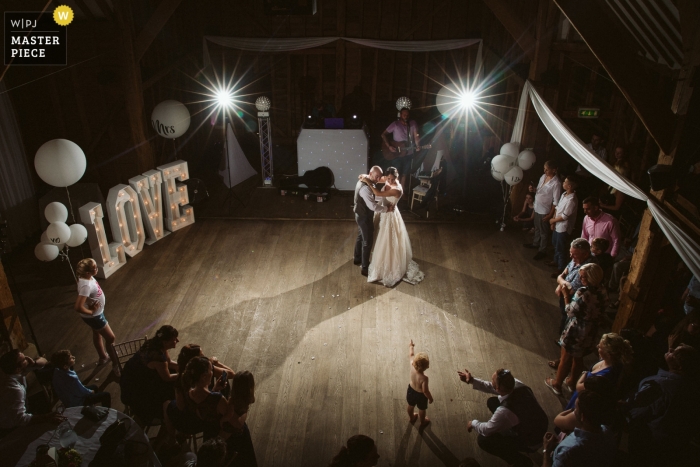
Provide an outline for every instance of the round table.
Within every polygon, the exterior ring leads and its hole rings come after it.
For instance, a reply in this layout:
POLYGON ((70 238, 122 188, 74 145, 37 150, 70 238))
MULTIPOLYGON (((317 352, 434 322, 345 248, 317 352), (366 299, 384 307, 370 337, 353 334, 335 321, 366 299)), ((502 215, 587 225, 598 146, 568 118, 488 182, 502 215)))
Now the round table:
MULTIPOLYGON (((143 429, 130 417, 113 409, 109 409, 109 413, 107 417, 97 422, 85 418, 81 413, 82 407, 73 407, 65 410, 63 414, 68 420, 77 436, 77 442, 74 447, 81 455, 83 460, 82 467, 87 467, 95 456, 100 446, 99 439, 107 428, 117 420, 127 419, 130 427, 125 439, 146 443, 148 447, 148 465, 159 467, 161 465, 156 456, 143 429)), ((2 452, 2 465, 28 466, 36 457, 36 448, 43 444, 47 444, 51 447, 60 448, 58 436, 54 436, 57 425, 48 423, 42 423, 18 428, 0 440, 0 452, 2 452)))

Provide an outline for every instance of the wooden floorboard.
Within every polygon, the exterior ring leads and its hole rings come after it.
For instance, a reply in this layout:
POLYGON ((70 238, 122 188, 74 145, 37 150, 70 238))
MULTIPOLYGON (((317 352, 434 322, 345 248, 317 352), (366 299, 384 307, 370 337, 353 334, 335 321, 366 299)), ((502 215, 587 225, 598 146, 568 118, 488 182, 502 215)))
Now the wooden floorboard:
MULTIPOLYGON (((563 404, 541 382, 549 372, 545 362, 558 354, 553 344, 560 318, 549 269, 531 260, 533 252, 520 246, 527 238, 519 231, 499 232, 496 225, 480 223, 468 224, 408 223, 415 258, 427 275, 416 287, 403 282, 393 289, 367 283, 351 260, 357 226, 351 221, 253 221, 226 219, 207 219, 172 234, 143 251, 102 284, 107 299, 106 315, 120 341, 153 334, 163 323, 175 326, 180 332, 180 344, 195 343, 234 368, 255 373, 257 401, 248 418, 260 466, 325 466, 348 437, 361 432, 376 439, 383 466, 453 466, 466 456, 473 456, 484 466, 504 464, 477 449, 476 435, 465 430, 469 419, 487 419, 486 396, 459 381, 456 371, 465 368, 486 379, 497 367, 506 367, 531 387, 552 420, 563 404), (408 340, 430 355, 429 380, 435 400, 427 412, 434 423, 421 433, 407 421, 405 395, 409 371, 408 340)), ((81 376, 95 378, 118 398, 118 386, 108 375, 109 367, 96 368, 90 332, 72 310, 75 294, 73 286, 47 287, 23 297, 45 353, 69 347, 78 358, 77 369, 81 376)))

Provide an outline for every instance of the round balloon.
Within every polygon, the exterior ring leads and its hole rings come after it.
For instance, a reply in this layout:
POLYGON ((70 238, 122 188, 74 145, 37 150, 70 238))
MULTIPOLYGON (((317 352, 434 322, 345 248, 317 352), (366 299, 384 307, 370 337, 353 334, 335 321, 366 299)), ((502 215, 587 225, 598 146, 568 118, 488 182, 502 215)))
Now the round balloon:
POLYGON ((518 156, 518 160, 517 161, 518 165, 521 169, 526 170, 530 169, 534 164, 536 160, 536 157, 533 151, 529 150, 526 150, 521 152, 518 156))
POLYGON ((35 247, 34 252, 36 258, 42 261, 48 262, 53 260, 59 255, 59 250, 57 246, 49 244, 40 243, 35 247))
POLYGON ((504 180, 504 174, 497 172, 492 168, 491 169, 491 174, 494 179, 499 182, 504 180))
POLYGON ((438 110, 444 117, 448 118, 454 115, 460 108, 460 101, 458 93, 450 84, 441 88, 436 97, 436 106, 438 110))
POLYGON ((511 156, 511 157, 516 158, 518 157, 519 149, 519 144, 517 143, 507 143, 502 146, 502 147, 500 151, 500 154, 511 156))
POLYGON ((521 168, 517 166, 513 166, 505 175, 504 178, 507 183, 512 186, 517 185, 521 181, 523 176, 523 172, 521 168))
POLYGON ((496 155, 492 160, 491 164, 492 170, 500 173, 504 174, 510 170, 514 166, 516 162, 516 158, 504 155, 496 155))
POLYGON ((50 223, 57 222, 61 222, 65 223, 68 217, 68 211, 66 207, 62 203, 58 202, 52 202, 47 205, 44 212, 46 220, 50 223))
POLYGON ((75 184, 84 174, 86 167, 86 159, 85 155, 80 147, 71 141, 63 139, 54 139, 45 143, 40 147, 35 156, 34 163, 37 173, 42 180, 48 184, 57 187, 66 187, 75 184))
POLYGON ((153 129, 160 135, 166 138, 174 139, 184 134, 190 126, 190 113, 185 105, 175 100, 166 100, 157 105, 153 110, 151 118, 153 129))
POLYGON ((68 225, 62 222, 52 222, 47 229, 47 235, 50 242, 55 245, 63 244, 67 243, 71 236, 71 230, 68 225))
POLYGON ((71 234, 69 240, 66 242, 69 247, 75 247, 79 246, 84 243, 87 238, 88 234, 87 229, 81 224, 73 224, 69 226, 71 234))

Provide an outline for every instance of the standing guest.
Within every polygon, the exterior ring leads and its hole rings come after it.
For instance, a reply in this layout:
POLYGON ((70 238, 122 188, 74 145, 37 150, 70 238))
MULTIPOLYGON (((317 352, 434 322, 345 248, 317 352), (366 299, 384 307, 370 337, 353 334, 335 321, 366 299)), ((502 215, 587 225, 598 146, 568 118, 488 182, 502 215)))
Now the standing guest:
POLYGON ((546 249, 550 242, 550 230, 549 221, 552 217, 561 194, 562 186, 561 182, 557 175, 558 164, 554 161, 549 159, 544 166, 544 174, 542 175, 536 189, 532 184, 529 188, 530 192, 536 193, 534 205, 534 226, 535 230, 533 242, 523 244, 527 248, 538 249, 538 252, 533 259, 538 260, 546 257, 546 249))
MULTIPOLYGON (((607 193, 604 197, 605 201, 600 203, 601 208, 610 213, 615 217, 619 217, 619 214, 625 199, 625 194, 611 186, 608 186, 607 193)), ((615 158, 614 168, 621 176, 628 178, 630 175, 630 165, 625 153, 624 147, 617 147, 614 154, 615 158)))
POLYGON ((47 363, 46 359, 40 357, 35 360, 25 355, 17 349, 13 349, 0 357, 0 403, 0 436, 5 435, 17 427, 46 422, 57 423, 64 419, 58 414, 53 412, 43 415, 34 415, 28 411, 26 406, 27 386, 25 375, 29 372, 44 367, 47 363))
POLYGON ((169 356, 169 350, 174 349, 179 341, 178 332, 175 328, 169 325, 165 325, 158 329, 154 338, 148 340, 137 353, 133 355, 124 367, 124 373, 120 381, 121 395, 122 402, 130 407, 134 413, 145 421, 162 418, 164 402, 175 399, 174 383, 178 378, 178 365, 169 356))
POLYGON ((563 431, 568 432, 572 431, 577 419, 573 413, 575 402, 580 392, 589 388, 585 383, 593 378, 601 378, 606 380, 607 394, 603 394, 612 399, 617 400, 616 394, 620 384, 624 366, 632 363, 633 352, 631 344, 627 340, 615 333, 609 333, 603 335, 598 344, 597 348, 600 359, 589 371, 582 373, 576 385, 575 390, 563 412, 555 420, 555 425, 563 431))
POLYGON ((77 262, 76 273, 78 277, 78 297, 74 307, 85 323, 93 330, 93 343, 98 354, 100 366, 112 360, 112 370, 116 377, 120 376, 118 357, 112 345, 115 341, 115 336, 104 315, 105 296, 99 284, 94 278, 98 271, 97 265, 94 259, 87 258, 77 262))
POLYGON ((552 232, 552 241, 554 248, 554 258, 553 265, 557 268, 557 272, 552 276, 554 278, 565 269, 568 262, 568 248, 570 244, 570 237, 576 221, 578 202, 575 191, 577 186, 577 182, 571 175, 564 180, 563 187, 565 191, 561 196, 558 203, 556 205, 555 214, 549 221, 552 232))
POLYGON ((75 358, 69 350, 61 350, 56 352, 52 355, 51 362, 55 368, 52 381, 53 389, 57 396, 66 408, 91 405, 101 403, 103 407, 111 408, 111 396, 109 392, 100 392, 97 385, 84 386, 77 374, 73 369, 75 362, 75 358))
MULTIPOLYGON (((579 164, 576 169, 575 173, 580 179, 580 196, 584 198, 595 192, 599 183, 597 178, 593 176, 584 168, 579 164)), ((603 161, 607 161, 607 153, 604 144, 604 138, 602 134, 596 132, 591 135, 591 142, 587 146, 591 153, 593 154, 603 161)))
POLYGON ((355 435, 348 439, 347 446, 341 447, 340 451, 333 459, 328 467, 369 467, 376 466, 379 458, 376 445, 373 439, 364 435, 355 435))
POLYGON ((604 274, 604 278, 609 278, 611 273, 614 262, 614 258, 607 252, 609 248, 609 242, 606 238, 597 237, 592 239, 590 243, 591 249, 591 253, 596 259, 603 270, 604 274))
POLYGON ((522 210, 519 214, 513 217, 513 221, 517 223, 521 226, 524 231, 534 230, 534 199, 535 197, 533 193, 526 193, 525 198, 522 210))
POLYGON ((601 285, 603 277, 602 269, 596 264, 585 264, 579 268, 579 276, 581 285, 571 299, 567 293, 563 295, 566 306, 567 320, 559 341, 561 352, 556 378, 546 378, 545 383, 555 394, 560 395, 562 390, 562 383, 565 382, 570 388, 574 387, 575 382, 583 367, 583 357, 595 349, 595 339, 597 335, 600 314, 604 311, 607 300, 607 295, 605 287, 601 285))
POLYGON ((509 370, 499 369, 493 374, 490 383, 475 377, 465 368, 464 372, 457 371, 461 381, 472 385, 474 389, 498 396, 487 399, 487 406, 493 414, 490 420, 486 422, 471 420, 467 425, 468 432, 475 430, 478 434, 477 443, 481 449, 506 461, 511 465, 520 466, 532 466, 531 460, 521 452, 531 452, 540 442, 548 426, 548 417, 537 401, 531 389, 513 376, 509 370))
POLYGON ((600 237, 607 239, 610 243, 609 249, 605 252, 610 253, 613 258, 617 256, 620 245, 620 231, 618 221, 611 215, 602 211, 600 207, 598 198, 594 197, 588 197, 583 202, 583 209, 586 214, 583 221, 582 237, 590 242, 594 238, 600 237))
POLYGON ((681 297, 684 303, 684 310, 686 314, 688 314, 695 310, 700 310, 700 282, 694 275, 690 281, 687 288, 681 297))
POLYGON ((429 388, 429 377, 423 373, 429 368, 429 359, 427 354, 420 352, 414 356, 414 344, 411 339, 409 347, 409 359, 411 367, 410 378, 406 398, 408 404, 407 410, 410 422, 413 423, 420 417, 420 427, 426 426, 430 423, 430 419, 426 415, 426 411, 428 407, 428 403, 433 403, 433 398, 429 388), (417 414, 413 413, 417 404, 420 413, 417 414))
POLYGON ((604 397, 595 392, 583 390, 576 401, 575 415, 580 425, 560 442, 555 434, 549 432, 544 435, 543 442, 543 467, 605 467, 614 465, 617 448, 615 438, 607 427, 603 425, 608 405, 604 397))
POLYGON ((558 285, 554 292, 560 297, 560 303, 561 319, 559 332, 562 332, 567 320, 567 316, 565 308, 565 296, 571 297, 582 285, 579 274, 579 271, 582 266, 589 263, 597 263, 597 260, 590 253, 590 244, 585 239, 579 238, 572 241, 569 252, 572 259, 564 270, 557 278, 558 285))
POLYGON ((698 368, 700 356, 696 350, 686 345, 681 345, 668 351, 664 357, 669 370, 659 369, 657 374, 642 380, 636 393, 627 403, 629 427, 629 452, 633 459, 633 465, 645 466, 650 465, 655 466, 684 465, 679 458, 688 454, 688 447, 693 437, 697 434, 700 427, 697 422, 700 413, 697 395, 697 384, 698 368))

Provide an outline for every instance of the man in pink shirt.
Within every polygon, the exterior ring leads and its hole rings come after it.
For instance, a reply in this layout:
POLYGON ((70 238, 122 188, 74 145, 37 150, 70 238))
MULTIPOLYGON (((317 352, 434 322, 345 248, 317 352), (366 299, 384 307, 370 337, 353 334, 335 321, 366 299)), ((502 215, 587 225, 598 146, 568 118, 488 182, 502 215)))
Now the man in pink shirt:
POLYGON ((589 242, 598 237, 607 239, 610 245, 607 251, 613 258, 617 255, 620 244, 620 231, 618 221, 611 215, 602 211, 600 208, 599 198, 590 196, 583 201, 583 209, 586 215, 583 220, 582 237, 589 242))

